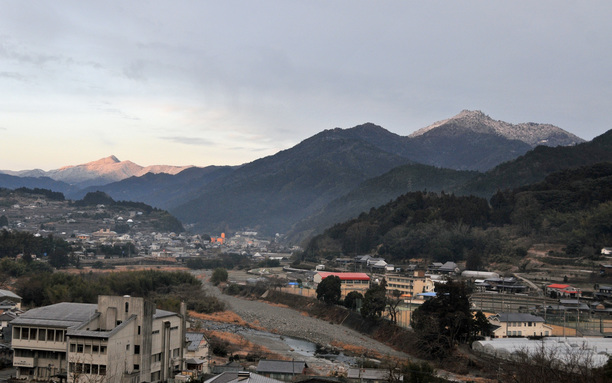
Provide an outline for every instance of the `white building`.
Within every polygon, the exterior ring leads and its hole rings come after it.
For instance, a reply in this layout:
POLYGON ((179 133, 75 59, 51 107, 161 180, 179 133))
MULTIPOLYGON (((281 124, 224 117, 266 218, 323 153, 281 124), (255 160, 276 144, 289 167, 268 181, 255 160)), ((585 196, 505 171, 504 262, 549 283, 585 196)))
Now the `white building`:
POLYGON ((54 375, 72 382, 134 383, 164 381, 175 376, 175 372, 182 369, 185 333, 184 315, 156 309, 153 303, 140 298, 127 296, 98 296, 98 304, 60 303, 30 310, 11 322, 12 330, 13 365, 17 368, 17 378, 28 380, 47 380, 54 375))
POLYGON ((551 326, 545 324, 545 320, 541 317, 522 313, 498 313, 500 314, 490 316, 488 320, 495 328, 493 331, 493 337, 496 338, 519 337, 538 336, 551 336, 553 330, 551 326))

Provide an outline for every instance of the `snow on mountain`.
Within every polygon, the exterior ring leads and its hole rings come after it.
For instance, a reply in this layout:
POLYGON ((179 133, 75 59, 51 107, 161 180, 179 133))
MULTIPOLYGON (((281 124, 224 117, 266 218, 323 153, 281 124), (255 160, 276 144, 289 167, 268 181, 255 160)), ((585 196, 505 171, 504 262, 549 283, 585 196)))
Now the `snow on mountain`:
POLYGON ((510 139, 522 141, 533 147, 540 145, 551 146, 569 146, 584 142, 584 140, 560 128, 550 124, 526 123, 514 124, 498 120, 494 120, 487 115, 480 111, 463 110, 455 116, 435 123, 412 133, 409 137, 416 137, 428 134, 432 134, 441 129, 449 129, 451 126, 455 128, 460 127, 464 130, 468 130, 479 133, 488 133, 495 134, 510 139))

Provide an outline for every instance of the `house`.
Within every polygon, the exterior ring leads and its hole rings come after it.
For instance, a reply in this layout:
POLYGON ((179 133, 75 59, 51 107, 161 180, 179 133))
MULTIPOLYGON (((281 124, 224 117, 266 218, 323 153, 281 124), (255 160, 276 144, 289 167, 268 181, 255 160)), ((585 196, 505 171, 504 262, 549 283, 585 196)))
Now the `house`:
POLYGON ((12 305, 18 309, 22 309, 21 308, 22 297, 8 290, 0 289, 0 301, 2 301, 2 304, 6 306, 10 304, 8 301, 12 302, 12 305))
POLYGON ((367 291, 370 286, 370 278, 367 274, 363 273, 355 273, 333 272, 317 272, 313 277, 313 282, 318 285, 323 279, 331 275, 339 277, 341 284, 341 292, 343 297, 350 292, 353 291, 364 293, 367 291))
POLYGON ((196 372, 195 377, 202 373, 209 373, 209 364, 208 366, 209 358, 209 343, 204 334, 196 332, 187 332, 186 337, 187 347, 185 351, 186 367, 187 370, 196 372))
POLYGON ((612 264, 600 264, 600 275, 604 276, 611 275, 612 275, 612 264))
MULTIPOLYGON (((378 383, 382 383, 392 381, 390 374, 390 369, 360 368, 349 368, 347 374, 347 378, 352 381, 357 382, 378 383)), ((397 380, 403 380, 401 376, 397 376, 397 380)))
POLYGON ((305 374, 308 367, 305 361, 269 360, 260 360, 256 370, 257 373, 267 377, 284 381, 294 381, 296 376, 305 374))
POLYGON ((612 247, 604 247, 603 249, 602 247, 601 254, 604 255, 612 255, 612 247))
POLYGON ((243 370, 242 366, 239 362, 234 360, 223 365, 214 365, 212 369, 212 373, 215 374, 221 374, 225 372, 238 372, 243 370))
POLYGON ((609 299, 612 295, 612 286, 605 285, 602 285, 598 286, 598 291, 594 292, 594 297, 598 299, 609 299))
POLYGON ((581 292, 580 289, 571 286, 567 284, 553 284, 546 286, 546 294, 552 297, 555 298, 571 297, 576 298, 581 296, 581 292))
POLYGON ((10 311, 6 311, 1 314, 0 315, 0 335, 3 330, 3 329, 7 327, 9 323, 18 317, 17 313, 10 311))
POLYGON ((203 383, 282 383, 282 381, 260 375, 255 373, 243 371, 227 371, 205 381, 203 383))
POLYGON ((176 370, 181 370, 184 352, 183 347, 185 339, 184 305, 182 305, 183 315, 156 309, 154 304, 141 298, 126 296, 98 296, 98 304, 74 303, 60 303, 29 310, 11 322, 12 331, 13 365, 16 369, 17 378, 24 380, 47 380, 56 375, 75 383, 97 381, 108 383, 139 382, 159 382, 173 378, 176 370))
POLYGON ((492 337, 496 338, 517 337, 540 336, 552 336, 552 327, 545 324, 545 320, 541 317, 529 314, 519 313, 500 313, 490 316, 488 319, 493 328, 492 337))
POLYGON ((459 269, 456 263, 451 261, 447 261, 447 262, 443 264, 439 262, 434 262, 428 266, 428 273, 445 274, 458 274, 460 270, 459 269))
POLYGON ((505 277, 501 278, 485 278, 483 287, 484 286, 486 291, 491 291, 505 293, 523 293, 527 291, 527 286, 523 285, 519 282, 517 278, 513 277, 505 277))

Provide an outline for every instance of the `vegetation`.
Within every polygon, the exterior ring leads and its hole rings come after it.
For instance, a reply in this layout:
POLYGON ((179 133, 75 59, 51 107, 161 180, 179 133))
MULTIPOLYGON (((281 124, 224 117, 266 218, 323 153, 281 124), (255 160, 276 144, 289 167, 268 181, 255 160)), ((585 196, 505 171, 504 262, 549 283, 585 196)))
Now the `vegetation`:
POLYGON ((358 218, 333 226, 309 242, 304 253, 304 259, 332 258, 340 255, 374 253, 384 257, 393 262, 400 262, 412 258, 424 258, 435 261, 467 261, 470 268, 477 269, 492 261, 508 261, 523 259, 531 242, 562 243, 568 256, 594 258, 600 249, 612 242, 612 163, 603 163, 552 174, 540 183, 512 190, 499 191, 488 201, 483 198, 459 196, 445 193, 419 192, 408 193, 385 205, 361 214, 358 218))
MULTIPOLYGON (((164 210, 154 208, 142 202, 122 201, 115 201, 107 194, 100 191, 87 193, 81 200, 73 202, 75 206, 90 206, 105 205, 105 207, 113 209, 126 209, 137 210, 148 216, 154 228, 159 231, 178 232, 185 232, 184 228, 179 220, 164 210)), ((121 232, 127 232, 125 227, 120 225, 117 229, 121 232)))
POLYGON ((364 318, 377 320, 380 319, 387 306, 387 291, 386 289, 387 283, 384 278, 380 283, 374 284, 368 289, 364 295, 363 303, 361 309, 361 314, 364 318))
POLYGON ((417 337, 417 348, 425 356, 440 359, 447 358, 458 343, 466 343, 479 334, 488 332, 489 323, 481 312, 475 318, 470 309, 469 296, 470 292, 466 283, 449 281, 444 284, 436 284, 436 297, 425 302, 413 312, 411 319, 411 325, 417 337))
POLYGON ((78 263, 77 259, 71 254, 72 248, 67 242, 61 239, 55 238, 51 235, 44 237, 39 237, 27 232, 23 232, 2 230, 0 233, 0 258, 8 257, 13 259, 21 254, 26 262, 30 261, 34 255, 46 258, 51 266, 58 268, 63 268, 78 263))
POLYGON ((203 294, 200 289, 201 283, 198 279, 186 272, 168 272, 149 270, 134 272, 122 272, 103 274, 92 273, 75 275, 71 274, 46 272, 27 275, 17 281, 17 292, 23 299, 24 306, 40 306, 63 302, 72 302, 95 303, 98 295, 128 295, 144 297, 152 300, 161 308, 174 311, 179 311, 180 302, 185 300, 188 309, 207 313, 223 310, 223 304, 213 297, 209 297, 203 294))
POLYGON ((356 291, 350 291, 346 296, 344 300, 344 306, 352 310, 356 310, 360 307, 362 302, 364 298, 362 294, 356 291))
POLYGON ((340 299, 341 295, 341 281, 339 277, 334 275, 329 275, 320 282, 317 287, 316 291, 317 299, 321 300, 330 305, 338 303, 340 299))
POLYGON ((219 284, 220 283, 227 282, 228 278, 228 273, 226 269, 222 268, 216 268, 213 272, 211 277, 210 280, 215 286, 219 284))

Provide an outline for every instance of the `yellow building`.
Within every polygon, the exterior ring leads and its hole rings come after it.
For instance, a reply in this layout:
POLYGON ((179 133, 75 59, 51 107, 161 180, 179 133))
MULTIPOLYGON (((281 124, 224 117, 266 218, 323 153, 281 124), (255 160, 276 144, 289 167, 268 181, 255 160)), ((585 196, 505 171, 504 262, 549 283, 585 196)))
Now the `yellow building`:
POLYGON ((344 297, 352 291, 356 291, 363 294, 367 291, 370 286, 370 278, 367 274, 363 273, 359 273, 327 272, 319 272, 313 276, 313 282, 318 285, 323 279, 329 276, 335 276, 339 277, 341 284, 341 296, 344 297))
POLYGON ((551 326, 545 324, 545 320, 541 317, 522 313, 501 313, 489 317, 488 320, 495 328, 493 331, 493 337, 497 338, 516 337, 541 336, 551 336, 553 330, 551 326))
POLYGON ((399 290, 403 297, 415 299, 416 294, 433 292, 435 287, 433 282, 430 277, 425 275, 424 271, 414 271, 413 275, 401 274, 389 274, 385 276, 387 283, 387 291, 399 290))

